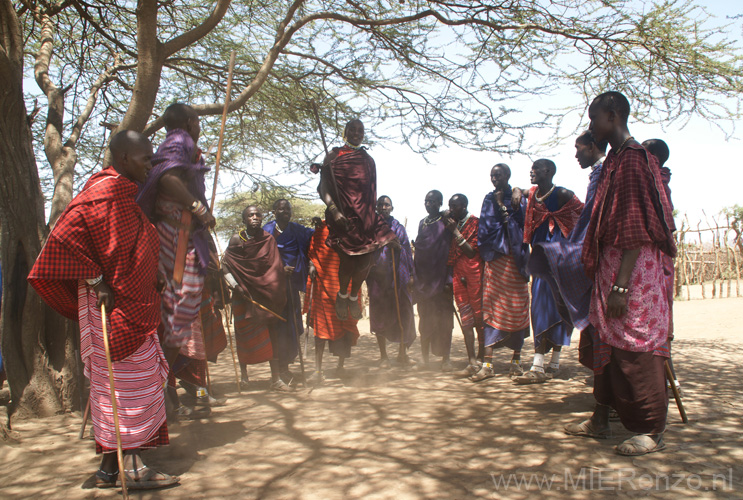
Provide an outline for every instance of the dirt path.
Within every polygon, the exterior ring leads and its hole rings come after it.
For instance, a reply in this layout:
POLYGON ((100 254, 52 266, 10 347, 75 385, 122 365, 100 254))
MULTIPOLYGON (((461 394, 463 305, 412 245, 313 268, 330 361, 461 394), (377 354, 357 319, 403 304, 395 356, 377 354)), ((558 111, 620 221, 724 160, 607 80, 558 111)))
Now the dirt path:
MULTIPOLYGON (((228 353, 211 371, 216 391, 228 397, 227 405, 216 409, 208 420, 181 423, 171 427, 171 446, 144 455, 152 465, 181 477, 182 485, 168 490, 131 494, 132 498, 198 498, 377 499, 552 498, 743 498, 743 420, 741 344, 743 340, 743 299, 676 302, 674 360, 681 379, 690 424, 682 424, 675 406, 671 401, 665 452, 638 458, 618 457, 612 447, 629 435, 618 423, 613 424, 616 437, 603 442, 563 435, 563 424, 586 415, 593 408, 589 372, 577 363, 576 343, 563 354, 563 368, 557 380, 540 386, 516 387, 504 374, 477 385, 434 371, 379 370, 373 366, 378 357, 374 336, 364 334, 347 365, 353 376, 342 381, 333 376, 333 360, 326 358, 328 380, 323 387, 290 395, 267 393, 268 367, 251 370, 254 387, 237 395, 228 353), (530 486, 516 486, 515 480, 531 480, 530 486)), ((19 422, 13 427, 19 443, 0 444, 0 498, 120 498, 114 491, 91 489, 91 477, 98 464, 92 441, 77 439, 81 415, 69 414, 42 420, 19 422)), ((452 359, 463 367, 464 351, 460 333, 456 332, 452 359)), ((501 350, 496 355, 496 370, 504 373, 509 355, 501 350)), ((412 356, 419 356, 419 343, 415 343, 412 356)), ((528 340, 524 353, 532 351, 528 340)))

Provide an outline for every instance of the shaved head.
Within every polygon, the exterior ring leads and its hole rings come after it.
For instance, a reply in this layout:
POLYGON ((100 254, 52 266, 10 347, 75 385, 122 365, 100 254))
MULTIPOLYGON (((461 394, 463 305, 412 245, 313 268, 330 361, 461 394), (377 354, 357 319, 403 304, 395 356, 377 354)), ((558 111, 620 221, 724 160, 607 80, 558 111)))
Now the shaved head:
POLYGON ((198 116, 195 110, 189 105, 182 103, 174 103, 167 107, 163 114, 163 120, 167 131, 178 129, 186 129, 189 121, 198 116))
POLYGON ((142 148, 151 147, 151 143, 147 137, 140 133, 132 130, 123 130, 114 135, 109 144, 109 147, 115 164, 119 162, 123 154, 142 148))

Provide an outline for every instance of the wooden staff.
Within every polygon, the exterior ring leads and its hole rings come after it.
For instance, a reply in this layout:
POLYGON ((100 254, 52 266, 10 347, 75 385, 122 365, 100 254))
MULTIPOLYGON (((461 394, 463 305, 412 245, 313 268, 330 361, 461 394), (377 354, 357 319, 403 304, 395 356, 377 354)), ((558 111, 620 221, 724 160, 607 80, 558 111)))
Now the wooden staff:
POLYGON ((118 411, 114 383, 114 377, 107 332, 106 319, 106 312, 105 303, 101 303, 101 317, 105 355, 107 363, 109 378, 111 399, 114 421, 115 432, 117 444, 117 456, 119 471, 119 476, 121 481, 123 499, 128 500, 128 493, 126 485, 126 474, 124 466, 118 411))
POLYGON ((224 132, 226 124, 226 120, 230 99, 233 76, 234 65, 235 63, 236 53, 233 49, 231 53, 229 67, 228 79, 226 91, 226 96, 222 115, 220 133, 218 142, 218 146, 215 164, 215 174, 213 186, 213 190, 210 207, 210 212, 213 212, 216 197, 218 176, 223 147, 224 132))
MULTIPOLYGON (((241 394, 241 383, 235 351, 233 344, 232 334, 230 326, 231 316, 231 305, 230 310, 227 315, 226 322, 228 333, 229 344, 235 372, 235 377, 238 390, 238 393, 241 394)), ((218 258, 216 262, 220 277, 219 281, 222 300, 226 312, 227 305, 225 298, 224 284, 222 276, 221 264, 218 258)), ((217 237, 216 232, 214 232, 215 242, 217 246, 219 254, 222 254, 221 246, 217 237)))
MULTIPOLYGON (((218 146, 215 164, 215 175, 213 185, 213 191, 209 211, 212 215, 214 207, 218 183, 218 177, 223 145, 224 132, 226 124, 226 118, 229 106, 236 52, 232 50, 230 60, 225 102, 222 115, 220 133, 218 142, 218 146)), ((208 365, 208 360, 205 355, 205 373, 209 396, 211 396, 212 392, 210 376, 208 365)), ((201 334, 202 344, 206 353, 206 343, 202 325, 201 334)), ((222 293, 223 302, 224 304, 224 293, 222 293)), ((238 382, 238 390, 240 390, 240 386, 238 382)), ((233 354, 233 362, 234 360, 234 352, 233 354)))
MULTIPOLYGON (((332 166, 329 163, 327 166, 323 164, 324 169, 326 167, 334 193, 334 201, 339 211, 343 214, 343 204, 340 198, 337 184, 332 166)), ((325 138, 316 103, 312 100, 314 114, 325 152, 327 156, 329 150, 325 138)))
POLYGON ((675 383, 675 379, 668 361, 664 361, 664 366, 666 377, 670 385, 683 423, 688 423, 688 418, 683 404, 681 400, 681 396, 675 383))
POLYGON ((393 277, 394 291, 396 309, 398 321, 400 329, 400 352, 404 354, 404 330, 402 322, 399 302, 399 298, 397 286, 397 271, 395 257, 395 252, 393 248, 391 248, 393 277))
POLYGON ((305 374, 304 359, 299 340, 298 330, 296 322, 295 306, 294 299, 293 288, 291 282, 291 278, 287 275, 287 282, 289 293, 291 310, 290 312, 292 320, 291 324, 293 331, 295 340, 297 343, 298 354, 300 362, 300 366, 302 375, 302 382, 306 388, 307 384, 305 374))
POLYGON ((79 434, 79 439, 84 439, 84 434, 86 426, 90 413, 90 397, 89 395, 88 399, 83 415, 83 419, 81 427, 79 434))
POLYGON ((311 277, 310 288, 309 292, 305 299, 308 304, 308 309, 306 318, 307 334, 306 340, 304 348, 304 355, 307 356, 307 345, 308 347, 311 326, 311 322, 313 291, 315 283, 315 278, 311 277))

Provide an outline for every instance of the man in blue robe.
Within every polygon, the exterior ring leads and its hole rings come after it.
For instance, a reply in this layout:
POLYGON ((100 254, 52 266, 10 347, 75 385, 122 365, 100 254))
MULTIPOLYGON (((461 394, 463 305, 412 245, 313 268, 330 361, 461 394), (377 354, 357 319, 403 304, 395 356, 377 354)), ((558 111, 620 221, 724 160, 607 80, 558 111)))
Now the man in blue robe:
POLYGON ((290 202, 285 199, 279 199, 274 202, 273 208, 275 220, 265 225, 263 229, 276 239, 286 275, 287 283, 287 301, 283 311, 279 313, 287 322, 280 321, 272 323, 269 328, 276 339, 278 344, 274 346, 274 354, 278 357, 280 373, 284 382, 289 383, 293 377, 288 369, 289 364, 293 363, 298 353, 298 339, 304 333, 299 292, 305 292, 309 267, 307 254, 314 230, 291 221, 292 209, 290 202))

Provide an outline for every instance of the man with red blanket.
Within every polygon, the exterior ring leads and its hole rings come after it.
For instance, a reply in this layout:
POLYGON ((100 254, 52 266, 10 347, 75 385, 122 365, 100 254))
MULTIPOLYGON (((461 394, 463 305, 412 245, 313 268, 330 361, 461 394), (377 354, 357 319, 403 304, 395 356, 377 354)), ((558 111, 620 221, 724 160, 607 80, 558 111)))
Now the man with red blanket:
POLYGON ((454 194, 449 201, 449 209, 444 216, 446 228, 452 235, 447 264, 453 268, 453 293, 461 318, 462 327, 469 364, 459 375, 469 377, 477 373, 481 366, 480 361, 484 355, 484 344, 482 298, 482 285, 483 261, 478 250, 478 217, 468 213, 468 198, 462 194, 454 194), (476 330, 479 348, 476 356, 474 346, 476 330))
MULTIPOLYGON (((524 243, 532 244, 557 241, 566 239, 580 217, 583 205, 573 192, 565 188, 556 186, 553 181, 557 166, 550 159, 540 159, 535 161, 531 169, 531 182, 536 185, 530 189, 528 198, 524 228, 524 243)), ((560 297, 553 294, 548 282, 541 278, 533 277, 532 286, 531 318, 535 345, 535 354, 531 370, 514 379, 517 384, 544 383, 548 378, 548 374, 554 374, 558 370, 562 346, 569 345, 573 327, 566 315, 562 317, 558 309, 558 301, 563 302, 560 297), (549 367, 545 374, 544 361, 545 355, 551 348, 553 352, 549 367)))
POLYGON ((613 406, 625 427, 636 434, 618 445, 615 450, 622 455, 636 456, 665 449, 664 434, 668 402, 663 365, 668 357, 669 305, 666 296, 663 263, 664 255, 675 257, 674 223, 671 206, 656 158, 650 154, 630 135, 627 124, 630 106, 625 96, 618 92, 607 92, 595 98, 589 108, 590 130, 597 141, 608 141, 612 147, 604 162, 582 251, 582 259, 587 275, 594 278, 589 319, 599 333, 593 337, 593 355, 600 359, 594 362, 594 394, 597 404, 591 419, 566 426, 567 434, 604 438, 610 437, 609 410, 613 406))
POLYGON ((143 466, 139 450, 169 444, 163 389, 168 370, 157 333, 160 316, 160 290, 164 284, 158 273, 159 243, 157 233, 135 202, 138 182, 144 182, 151 168, 152 147, 146 137, 133 131, 124 131, 115 135, 109 143, 114 165, 92 176, 57 221, 28 277, 30 284, 49 305, 65 317, 79 321, 81 353, 85 372, 90 381, 90 403, 97 453, 104 453, 96 476, 96 486, 114 487, 119 473, 116 452, 117 446, 100 308, 105 303, 113 374, 117 400, 127 486, 131 489, 155 488, 174 484, 179 479, 143 466))
POLYGON ((277 353, 273 346, 277 345, 274 329, 268 327, 273 321, 284 321, 289 318, 278 319, 278 311, 282 311, 287 301, 285 271, 276 240, 262 228, 263 214, 259 206, 251 205, 243 211, 242 218, 246 227, 237 234, 233 235, 223 257, 222 266, 226 281, 233 290, 232 305, 239 362, 241 367, 243 384, 248 382, 247 365, 268 361, 271 369, 271 390, 289 392, 290 388, 280 377, 279 363, 277 353))
POLYGON ((331 354, 338 357, 336 373, 339 377, 343 375, 345 358, 350 357, 352 346, 356 345, 359 335, 357 320, 350 318, 339 320, 335 312, 335 301, 339 288, 338 270, 339 258, 337 253, 325 244, 329 231, 326 222, 317 219, 308 254, 309 260, 309 276, 304 311, 308 316, 308 325, 314 329, 316 372, 310 377, 309 382, 314 385, 321 385, 325 379, 323 368, 323 354, 327 343, 331 354))
POLYGON ((341 321, 349 316, 357 320, 361 319, 361 309, 357 299, 359 291, 371 268, 373 252, 390 243, 399 251, 399 244, 389 226, 375 210, 377 198, 376 191, 376 168, 374 160, 361 145, 364 138, 364 125, 359 119, 349 121, 344 132, 344 146, 332 150, 324 159, 318 191, 321 199, 327 206, 325 217, 329 229, 328 244, 338 252, 340 288, 336 298, 336 314, 341 321))

